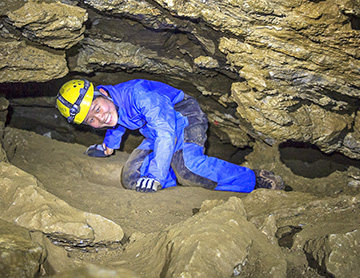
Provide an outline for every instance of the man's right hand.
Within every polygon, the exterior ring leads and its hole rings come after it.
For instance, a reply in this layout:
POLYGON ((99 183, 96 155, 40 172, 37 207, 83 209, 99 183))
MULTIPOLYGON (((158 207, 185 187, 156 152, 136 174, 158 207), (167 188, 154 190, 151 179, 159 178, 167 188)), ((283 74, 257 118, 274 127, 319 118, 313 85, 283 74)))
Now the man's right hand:
POLYGON ((145 177, 141 177, 137 182, 136 187, 136 191, 141 192, 146 192, 144 193, 152 192, 156 192, 156 191, 161 189, 162 187, 160 183, 154 179, 145 177))
POLYGON ((114 150, 115 149, 108 148, 105 144, 104 142, 102 145, 102 146, 104 150, 105 155, 111 156, 109 155, 113 154, 114 150))

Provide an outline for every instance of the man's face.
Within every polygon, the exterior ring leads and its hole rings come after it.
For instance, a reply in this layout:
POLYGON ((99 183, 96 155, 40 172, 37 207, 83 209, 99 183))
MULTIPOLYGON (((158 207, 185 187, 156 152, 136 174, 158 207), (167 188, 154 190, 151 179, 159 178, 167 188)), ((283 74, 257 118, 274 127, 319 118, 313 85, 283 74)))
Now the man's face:
POLYGON ((118 114, 114 103, 105 97, 99 96, 93 101, 91 105, 88 113, 84 121, 84 123, 91 126, 95 128, 112 127, 113 127, 117 124, 118 118, 118 114))

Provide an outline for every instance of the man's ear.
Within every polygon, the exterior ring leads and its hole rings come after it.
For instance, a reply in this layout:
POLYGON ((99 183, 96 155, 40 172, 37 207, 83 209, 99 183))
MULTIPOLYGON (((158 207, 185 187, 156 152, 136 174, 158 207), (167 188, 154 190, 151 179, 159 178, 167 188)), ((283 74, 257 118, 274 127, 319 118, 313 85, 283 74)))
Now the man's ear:
POLYGON ((100 88, 99 91, 101 93, 107 97, 110 97, 109 93, 105 90, 102 88, 100 88))

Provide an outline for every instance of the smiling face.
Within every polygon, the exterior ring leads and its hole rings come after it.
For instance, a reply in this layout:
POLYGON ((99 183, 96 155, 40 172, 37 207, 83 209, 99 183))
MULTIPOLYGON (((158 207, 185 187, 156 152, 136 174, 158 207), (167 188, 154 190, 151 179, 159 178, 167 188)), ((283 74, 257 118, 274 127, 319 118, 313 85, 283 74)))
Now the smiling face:
POLYGON ((116 126, 118 119, 118 114, 114 103, 108 99, 102 96, 100 96, 93 100, 88 113, 84 121, 84 123, 91 126, 95 128, 112 127, 116 126))

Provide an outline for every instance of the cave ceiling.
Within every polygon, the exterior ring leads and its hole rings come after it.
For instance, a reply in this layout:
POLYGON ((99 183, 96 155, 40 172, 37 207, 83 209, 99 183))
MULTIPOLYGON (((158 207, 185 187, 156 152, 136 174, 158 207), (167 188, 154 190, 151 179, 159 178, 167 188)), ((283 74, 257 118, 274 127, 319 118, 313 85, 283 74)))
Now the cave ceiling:
POLYGON ((289 141, 311 143, 326 153, 338 152, 354 159, 360 159, 360 116, 358 112, 360 93, 360 0, 329 0, 317 1, 295 0, 230 0, 226 1, 198 0, 177 1, 169 0, 140 1, 128 0, 83 0, 42 1, 6 0, 0 4, 0 83, 8 88, 13 84, 69 79, 75 75, 84 76, 96 83, 113 83, 121 81, 121 73, 147 76, 189 91, 199 100, 221 139, 238 147, 245 147, 255 140, 274 145, 289 141))

